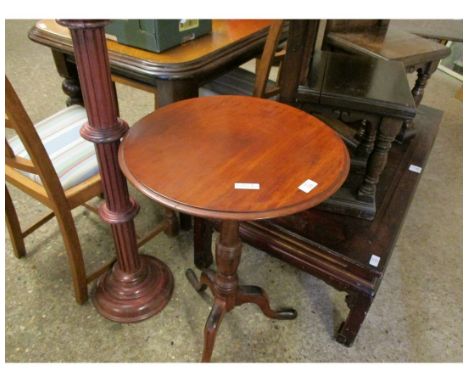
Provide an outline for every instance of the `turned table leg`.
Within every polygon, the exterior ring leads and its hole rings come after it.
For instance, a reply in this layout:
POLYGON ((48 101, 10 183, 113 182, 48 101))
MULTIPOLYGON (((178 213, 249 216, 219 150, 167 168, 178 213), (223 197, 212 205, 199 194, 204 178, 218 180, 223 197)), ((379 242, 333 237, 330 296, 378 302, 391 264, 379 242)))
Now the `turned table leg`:
POLYGON ((378 129, 376 124, 372 121, 366 120, 364 119, 362 122, 362 131, 360 135, 359 144, 356 148, 355 152, 357 157, 361 157, 367 159, 371 153, 373 151, 378 129))
POLYGON ((55 50, 51 50, 58 74, 63 78, 62 87, 63 92, 68 96, 66 101, 66 105, 69 106, 77 104, 80 105, 84 105, 83 98, 80 86, 76 65, 67 60, 65 54, 55 50))
POLYGON ((341 325, 336 336, 336 340, 340 343, 348 346, 352 345, 358 333, 361 326, 372 303, 372 298, 367 295, 353 293, 346 296, 346 302, 350 310, 346 320, 341 325))
POLYGON ((401 120, 388 117, 383 117, 378 130, 377 138, 374 149, 369 158, 364 179, 358 191, 357 196, 359 200, 370 203, 375 203, 376 188, 381 174, 385 167, 390 149, 395 138, 401 127, 401 120))
POLYGON ((242 246, 239 235, 239 222, 235 221, 223 221, 221 225, 220 235, 216 245, 216 262, 217 268, 216 273, 209 269, 203 270, 199 282, 191 269, 186 273, 190 282, 197 291, 202 291, 208 286, 214 296, 214 301, 212 309, 205 326, 204 335, 205 340, 202 358, 202 362, 210 362, 217 332, 225 313, 231 311, 235 306, 247 303, 254 303, 258 305, 264 314, 268 317, 278 319, 293 319, 298 315, 294 309, 272 310, 266 293, 259 287, 255 286, 240 286, 238 282, 237 269, 240 263, 241 251, 242 246))
POLYGON ((422 100, 424 93, 425 88, 429 79, 436 69, 437 69, 439 61, 428 62, 421 68, 417 69, 417 78, 414 86, 412 90, 412 94, 415 102, 416 107, 418 107, 422 100))
MULTIPOLYGON (((58 51, 52 49, 52 53, 58 74, 63 78, 62 87, 63 92, 67 95, 66 106, 76 105, 80 105, 84 106, 84 102, 79 80, 78 71, 76 65, 67 59, 67 55, 58 51)), ((117 98, 115 98, 115 106, 117 115, 119 115, 119 108, 117 98)), ((114 93, 116 94, 115 82, 112 82, 114 93)))
MULTIPOLYGON (((411 92, 413 96, 416 108, 418 107, 422 100, 427 83, 430 78, 438 66, 440 60, 435 60, 437 61, 432 61, 425 64, 421 67, 417 69, 417 78, 411 92)), ((406 120, 403 124, 400 132, 397 137, 398 142, 403 142, 408 139, 414 136, 416 132, 413 126, 413 119, 409 120, 406 120)))

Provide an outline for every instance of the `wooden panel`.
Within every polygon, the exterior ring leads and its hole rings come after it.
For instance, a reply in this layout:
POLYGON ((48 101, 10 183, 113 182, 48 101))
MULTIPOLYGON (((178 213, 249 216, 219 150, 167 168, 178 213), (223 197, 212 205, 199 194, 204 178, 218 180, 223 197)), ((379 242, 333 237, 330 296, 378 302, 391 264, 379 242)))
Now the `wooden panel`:
MULTIPOLYGON (((386 61, 364 56, 353 56, 332 52, 315 52, 313 61, 323 61, 327 63, 315 63, 316 68, 311 71, 313 76, 323 73, 320 103, 324 105, 346 107, 357 110, 370 111, 396 117, 405 117, 412 118, 415 114, 415 106, 403 66, 400 62, 386 61)), ((320 83, 318 79, 309 79, 316 88, 320 83)))
POLYGON ((331 32, 349 32, 366 29, 382 28, 384 29, 388 28, 389 20, 369 19, 336 19, 334 20, 327 20, 327 29, 331 32))

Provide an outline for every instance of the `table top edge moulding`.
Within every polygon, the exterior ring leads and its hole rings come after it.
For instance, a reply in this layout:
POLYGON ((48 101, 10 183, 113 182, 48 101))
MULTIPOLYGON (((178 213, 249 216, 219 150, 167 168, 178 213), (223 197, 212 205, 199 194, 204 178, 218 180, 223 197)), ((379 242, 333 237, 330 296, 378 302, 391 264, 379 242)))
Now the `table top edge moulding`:
MULTIPOLYGON (((152 52, 137 48, 124 45, 111 40, 106 40, 111 66, 129 69, 139 73, 165 79, 178 79, 189 78, 196 74, 211 70, 210 65, 220 66, 227 60, 231 60, 231 55, 240 56, 245 52, 257 47, 261 49, 267 35, 271 20, 213 20, 213 33, 199 38, 182 45, 160 53, 152 52)), ((73 54, 72 40, 68 31, 53 20, 40 20, 30 29, 29 38, 33 41, 68 54, 73 54)))
POLYGON ((336 192, 346 178, 350 164, 348 152, 338 135, 321 121, 296 108, 268 100, 242 96, 216 96, 199 99, 185 100, 164 107, 135 123, 124 139, 119 154, 119 163, 126 177, 139 191, 167 207, 199 217, 232 220, 257 220, 289 215, 315 206, 336 192), (253 120, 258 109, 265 114, 273 113, 275 118, 286 126, 285 116, 295 119, 289 126, 298 133, 296 138, 286 138, 281 135, 287 131, 287 127, 278 133, 269 131, 279 129, 278 125, 268 126, 256 125, 262 142, 257 143, 249 129, 238 125, 246 125, 239 115, 232 116, 233 124, 218 115, 211 116, 222 124, 222 133, 200 127, 203 123, 198 118, 197 109, 206 108, 215 113, 216 104, 223 110, 223 104, 233 104, 253 120), (289 156, 298 171, 291 171, 291 175, 286 177, 290 183, 278 182, 275 174, 282 171, 279 165, 275 167, 276 158, 288 153, 287 147, 297 147, 304 132, 308 132, 304 145, 289 156), (210 159, 210 150, 205 151, 207 156, 203 165, 210 169, 191 168, 192 171, 186 170, 199 154, 197 146, 202 145, 204 137, 213 141, 212 155, 223 159, 210 159), (184 118, 192 118, 193 122, 189 129, 198 129, 190 139, 183 139, 174 125, 184 125, 184 118), (318 142, 336 147, 332 152, 318 151, 304 155, 318 131, 318 142), (145 168, 139 168, 133 154, 137 151, 145 151, 145 157, 155 157, 145 168), (235 190, 235 182, 259 181, 259 190, 235 190), (317 187, 308 194, 297 189, 301 183, 315 177, 317 187), (205 188, 220 188, 219 192, 213 192, 200 203, 197 199, 196 193, 203 193, 205 188), (188 153, 180 165, 172 160, 172 150, 188 153), (272 191, 282 195, 278 202, 265 203, 272 191), (168 174, 169 162, 178 167, 173 171, 179 174, 179 178, 168 174), (177 114, 177 108, 183 108, 189 117, 172 118, 177 114), (259 155, 263 159, 249 164, 248 154, 259 155), (274 144, 275 155, 266 154, 265 149, 270 143, 274 144), (246 192, 255 193, 255 210, 246 200, 252 200, 253 193, 247 198, 246 192), (330 168, 326 173, 316 172, 315 167, 325 166, 330 168), (232 141, 232 150, 222 146, 227 139, 232 141), (165 141, 169 148, 153 144, 155 141, 165 141), (302 128, 297 128, 297 121, 307 121, 302 128), (148 146, 136 145, 138 141, 148 141, 148 146), (167 166, 166 171, 154 170, 159 166, 167 166), (341 161, 327 161, 333 155, 341 161), (253 111, 248 110, 247 104, 252 105, 253 111), (146 131, 152 131, 142 140, 146 131), (200 175, 197 179, 193 176, 195 172, 200 175), (211 177, 211 172, 218 174, 211 177), (233 202, 226 203, 227 198, 233 202))

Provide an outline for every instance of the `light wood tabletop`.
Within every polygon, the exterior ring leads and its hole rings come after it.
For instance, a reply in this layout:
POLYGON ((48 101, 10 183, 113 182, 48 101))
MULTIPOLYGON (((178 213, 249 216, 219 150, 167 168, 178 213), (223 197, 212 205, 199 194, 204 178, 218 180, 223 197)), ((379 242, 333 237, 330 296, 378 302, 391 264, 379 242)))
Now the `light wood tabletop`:
MULTIPOLYGON (((183 77, 196 70, 201 70, 206 66, 212 64, 223 57, 227 57, 231 54, 237 55, 254 44, 264 42, 271 20, 213 20, 212 33, 206 35, 160 53, 153 52, 126 45, 107 39, 107 45, 111 66, 129 69, 146 74, 165 76, 165 78, 183 77)), ((72 41, 68 29, 60 25, 54 20, 39 20, 31 30, 29 36, 34 41, 67 53, 73 53, 72 41)))

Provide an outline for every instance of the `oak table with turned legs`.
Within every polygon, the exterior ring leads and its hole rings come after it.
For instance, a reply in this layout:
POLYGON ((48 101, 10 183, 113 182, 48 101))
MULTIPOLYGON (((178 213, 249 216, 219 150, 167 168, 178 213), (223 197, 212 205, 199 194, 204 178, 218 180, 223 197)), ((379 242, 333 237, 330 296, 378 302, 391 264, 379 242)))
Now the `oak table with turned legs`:
POLYGON ((291 214, 311 208, 329 197, 341 186, 349 170, 349 159, 347 149, 336 133, 321 121, 295 108, 269 100, 239 96, 215 96, 181 101, 161 108, 137 122, 125 136, 119 150, 119 162, 125 175, 134 186, 149 197, 170 208, 198 217, 221 220, 220 236, 216 246, 216 271, 204 269, 199 282, 190 271, 192 283, 197 290, 209 287, 214 296, 214 304, 205 326, 205 341, 202 361, 211 359, 216 334, 224 314, 238 305, 251 302, 257 304, 267 317, 281 319, 291 319, 297 317, 294 309, 272 310, 265 292, 260 287, 239 285, 237 273, 241 252, 241 242, 239 236, 239 223, 243 221, 274 218, 291 214))

